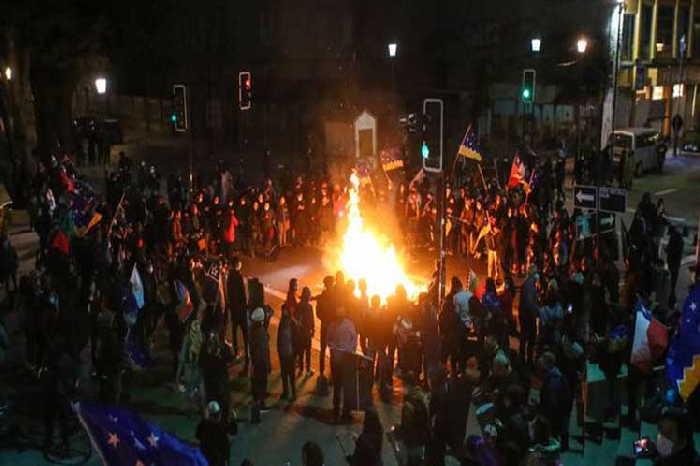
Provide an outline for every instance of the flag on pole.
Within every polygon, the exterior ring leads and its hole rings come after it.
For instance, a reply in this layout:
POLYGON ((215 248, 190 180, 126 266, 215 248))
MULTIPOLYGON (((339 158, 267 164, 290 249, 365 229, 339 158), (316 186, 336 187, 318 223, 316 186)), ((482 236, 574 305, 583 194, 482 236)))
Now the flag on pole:
POLYGON ((134 264, 131 275, 130 282, 131 286, 131 290, 137 305, 138 309, 142 309, 145 303, 144 296, 144 290, 142 281, 139 273, 137 269, 136 264, 134 264))
POLYGON ((478 143, 476 135, 472 129, 471 124, 467 130, 463 139, 459 147, 458 154, 467 158, 473 160, 480 162, 482 161, 482 157, 478 143))
POLYGON ((695 284, 686 298, 680 320, 680 329, 671 343, 666 360, 666 377, 676 389, 683 399, 687 400, 700 383, 700 284, 695 284))
POLYGON ((669 337, 667 328, 655 318, 651 314, 646 308, 640 298, 635 305, 636 315, 633 343, 630 362, 644 372, 650 372, 653 368, 654 363, 662 357, 668 346, 668 341, 669 337))
POLYGON ((185 443, 176 437, 164 431, 160 426, 146 421, 130 410, 86 401, 73 403, 73 408, 88 436, 92 445, 104 466, 120 466, 124 465, 147 466, 207 466, 208 462, 200 450, 185 443))
POLYGON ((521 184, 525 184, 525 167, 520 158, 518 153, 516 153, 513 159, 510 176, 508 184, 508 188, 511 189, 516 187, 521 184))

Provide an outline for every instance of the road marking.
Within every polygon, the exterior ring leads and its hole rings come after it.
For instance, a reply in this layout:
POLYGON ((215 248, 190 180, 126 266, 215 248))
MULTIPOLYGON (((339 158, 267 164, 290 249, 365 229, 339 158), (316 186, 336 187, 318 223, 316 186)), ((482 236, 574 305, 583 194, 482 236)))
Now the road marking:
POLYGON ((665 215, 664 218, 673 222, 684 223, 685 223, 686 219, 687 218, 674 217, 665 215))
POLYGON ((658 191, 653 194, 656 196, 663 196, 677 191, 679 189, 675 188, 671 188, 659 191, 658 191))

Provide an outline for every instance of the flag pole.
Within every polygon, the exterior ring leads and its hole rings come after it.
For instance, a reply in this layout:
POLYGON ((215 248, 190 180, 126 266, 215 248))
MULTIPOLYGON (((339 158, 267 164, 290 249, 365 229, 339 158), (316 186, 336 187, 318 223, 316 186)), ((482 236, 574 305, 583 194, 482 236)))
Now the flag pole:
POLYGON ((531 187, 534 176, 536 169, 534 167, 531 173, 530 179, 527 185, 528 189, 528 190, 526 193, 525 204, 527 204, 528 203, 529 195, 531 191, 531 187))
MULTIPOLYGON (((484 189, 487 194, 488 190, 483 173, 483 171, 480 163, 477 162, 478 167, 484 189)), ((490 216, 488 212, 488 209, 484 209, 485 214, 486 213, 487 219, 490 223, 490 216)))
POLYGON ((115 209, 110 226, 108 230, 107 235, 108 239, 111 234, 114 225, 116 221, 117 214, 118 214, 125 196, 126 192, 127 191, 124 191, 116 208, 115 209))

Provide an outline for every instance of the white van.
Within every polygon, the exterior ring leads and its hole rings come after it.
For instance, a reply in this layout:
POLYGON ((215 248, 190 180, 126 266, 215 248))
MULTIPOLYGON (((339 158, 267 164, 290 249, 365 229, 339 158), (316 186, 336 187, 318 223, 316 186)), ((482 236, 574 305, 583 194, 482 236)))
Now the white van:
POLYGON ((658 130, 651 128, 628 128, 622 129, 614 130, 611 143, 612 147, 612 159, 614 165, 619 165, 623 153, 631 154, 631 160, 629 160, 635 176, 640 176, 642 173, 650 171, 661 171, 665 160, 665 153, 660 153, 658 149, 660 141, 658 130))

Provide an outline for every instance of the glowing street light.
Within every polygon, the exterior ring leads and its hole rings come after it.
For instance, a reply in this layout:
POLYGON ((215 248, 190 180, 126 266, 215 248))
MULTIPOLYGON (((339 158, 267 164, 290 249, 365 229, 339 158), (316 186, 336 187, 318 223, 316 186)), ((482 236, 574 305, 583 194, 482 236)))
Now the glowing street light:
POLYGON ((5 68, 4 73, 5 77, 9 82, 12 78, 12 70, 9 66, 5 68))
POLYGON ((393 58, 396 56, 397 50, 397 43, 393 42, 388 44, 388 52, 390 57, 393 58))
POLYGON ((98 94, 105 94, 106 92, 107 86, 107 82, 105 78, 104 77, 100 77, 95 80, 95 86, 98 94))
POLYGON ((579 54, 583 54, 586 52, 588 45, 588 41, 584 38, 582 38, 577 41, 576 47, 577 45, 577 50, 579 54))
POLYGON ((536 37, 536 38, 531 39, 531 51, 534 53, 539 53, 541 49, 541 39, 536 37))

